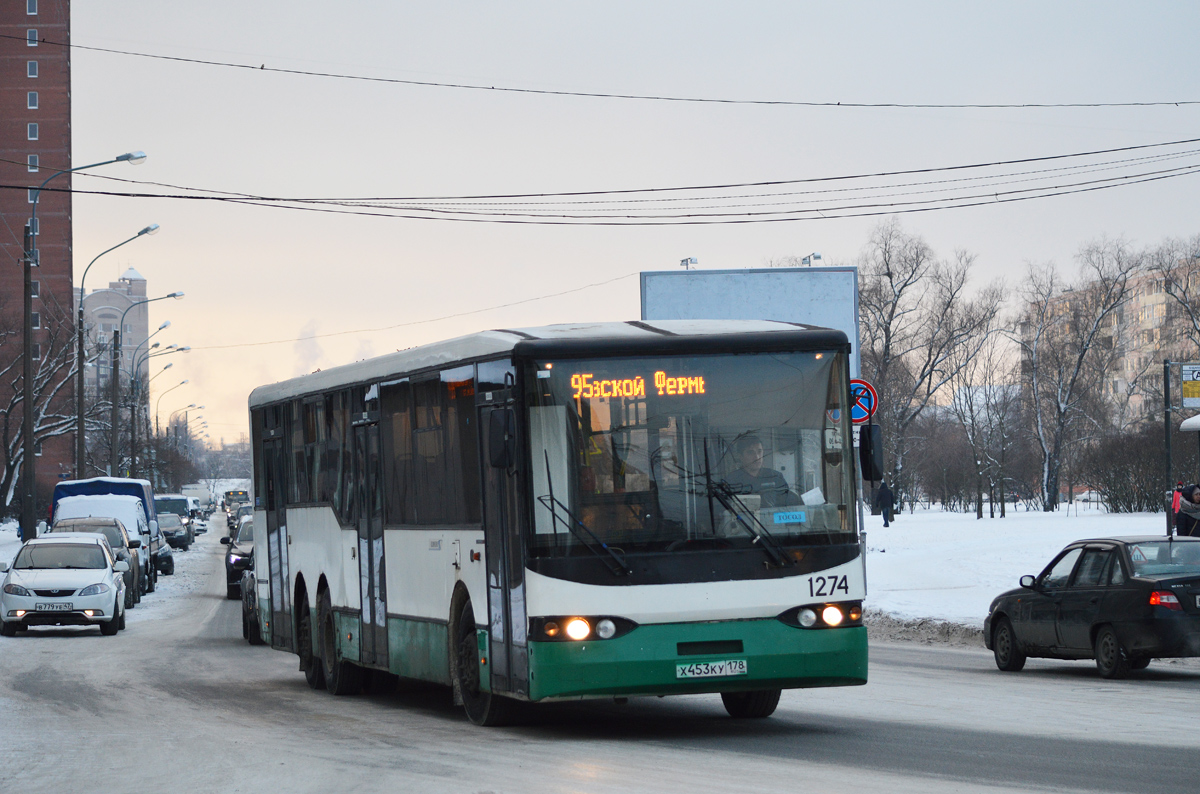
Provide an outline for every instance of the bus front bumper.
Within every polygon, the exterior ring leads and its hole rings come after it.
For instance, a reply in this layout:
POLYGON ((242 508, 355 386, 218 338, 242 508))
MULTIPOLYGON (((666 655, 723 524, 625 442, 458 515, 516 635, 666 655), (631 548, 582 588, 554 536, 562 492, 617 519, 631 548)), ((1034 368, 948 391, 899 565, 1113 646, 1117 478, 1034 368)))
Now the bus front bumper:
POLYGON ((530 699, 705 693, 790 688, 860 685, 867 683, 867 630, 862 626, 826 629, 798 629, 771 618, 756 620, 644 625, 621 637, 608 640, 529 642, 530 699), (705 663, 716 663, 745 660, 745 673, 707 677, 686 677, 680 673, 702 674, 720 666, 704 667, 705 663), (739 641, 743 651, 703 653, 707 642, 715 648, 733 648, 739 641))

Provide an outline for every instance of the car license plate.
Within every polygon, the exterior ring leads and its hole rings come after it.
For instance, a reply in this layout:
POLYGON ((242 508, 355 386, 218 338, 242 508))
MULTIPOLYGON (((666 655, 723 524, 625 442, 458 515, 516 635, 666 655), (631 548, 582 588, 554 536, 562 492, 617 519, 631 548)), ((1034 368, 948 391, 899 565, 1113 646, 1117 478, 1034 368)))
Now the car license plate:
POLYGON ((55 603, 37 603, 35 606, 35 611, 69 611, 73 609, 73 605, 71 603, 63 602, 57 602, 55 603))
POLYGON ((676 678, 703 678, 747 675, 747 661, 740 659, 719 661, 685 664, 676 664, 676 678))

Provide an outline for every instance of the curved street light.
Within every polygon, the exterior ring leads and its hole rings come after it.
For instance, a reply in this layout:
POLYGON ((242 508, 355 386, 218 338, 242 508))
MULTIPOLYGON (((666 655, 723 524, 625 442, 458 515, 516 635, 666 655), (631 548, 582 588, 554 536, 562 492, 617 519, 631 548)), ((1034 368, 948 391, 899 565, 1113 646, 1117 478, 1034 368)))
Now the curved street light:
MULTIPOLYGON (((98 254, 85 268, 81 277, 79 292, 76 345, 77 370, 76 385, 77 396, 76 439, 76 458, 75 475, 78 480, 84 477, 83 468, 86 454, 85 439, 85 418, 84 355, 84 330, 85 324, 84 313, 85 283, 87 274, 91 267, 99 258, 112 251, 143 236, 155 234, 160 228, 158 224, 152 224, 140 230, 137 234, 98 254)), ((146 158, 142 155, 140 162, 146 158)))
MULTIPOLYGON (((176 410, 170 413, 168 419, 168 431, 174 417, 179 413, 193 408, 197 408, 196 404, 192 403, 187 406, 176 410)), ((159 412, 161 404, 162 395, 160 395, 156 407, 155 417, 156 421, 156 434, 158 434, 160 430, 159 425, 159 412)))
POLYGON ((32 190, 32 206, 30 220, 25 226, 23 260, 24 281, 23 334, 23 450, 22 469, 23 479, 21 516, 22 538, 29 539, 37 536, 36 485, 35 419, 33 386, 34 374, 33 362, 32 293, 32 268, 37 265, 38 254, 35 244, 35 237, 38 232, 37 211, 41 193, 50 181, 62 175, 119 162, 142 163, 146 158, 145 152, 138 151, 122 154, 110 160, 55 172, 42 182, 40 186, 32 190))
POLYGON ((112 432, 110 454, 110 473, 114 476, 118 476, 119 464, 119 390, 121 367, 121 333, 124 326, 124 320, 130 310, 138 306, 166 299, 183 299, 185 292, 173 292, 156 298, 149 298, 132 302, 122 314, 113 334, 111 391, 112 395, 111 424, 112 432))

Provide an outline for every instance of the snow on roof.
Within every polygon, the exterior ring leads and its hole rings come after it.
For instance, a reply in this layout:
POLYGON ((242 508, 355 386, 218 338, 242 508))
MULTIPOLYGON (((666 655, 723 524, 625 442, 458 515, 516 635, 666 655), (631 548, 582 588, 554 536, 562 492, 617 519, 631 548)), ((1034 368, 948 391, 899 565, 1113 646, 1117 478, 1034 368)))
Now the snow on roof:
POLYGON ((120 280, 133 281, 144 281, 146 280, 137 270, 130 266, 120 278, 120 280))
POLYGON ((462 360, 481 359, 509 352, 521 340, 640 339, 664 335, 691 336, 718 334, 789 332, 816 327, 766 320, 666 320, 649 322, 609 322, 573 323, 536 327, 491 330, 430 344, 352 364, 344 365, 254 389, 248 399, 251 406, 270 403, 308 393, 323 391, 345 383, 371 381, 399 373, 428 369, 462 360))

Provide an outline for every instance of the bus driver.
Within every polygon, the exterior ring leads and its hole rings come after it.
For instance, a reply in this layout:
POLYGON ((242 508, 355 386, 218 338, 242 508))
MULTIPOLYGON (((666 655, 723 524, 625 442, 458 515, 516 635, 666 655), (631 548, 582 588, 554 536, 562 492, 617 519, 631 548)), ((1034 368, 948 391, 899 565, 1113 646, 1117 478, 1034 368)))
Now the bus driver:
POLYGON ((735 451, 741 466, 726 477, 725 481, 735 493, 761 494, 761 507, 777 507, 799 503, 794 493, 789 490, 786 480, 780 472, 764 466, 764 447, 758 436, 748 435, 736 440, 735 451))

